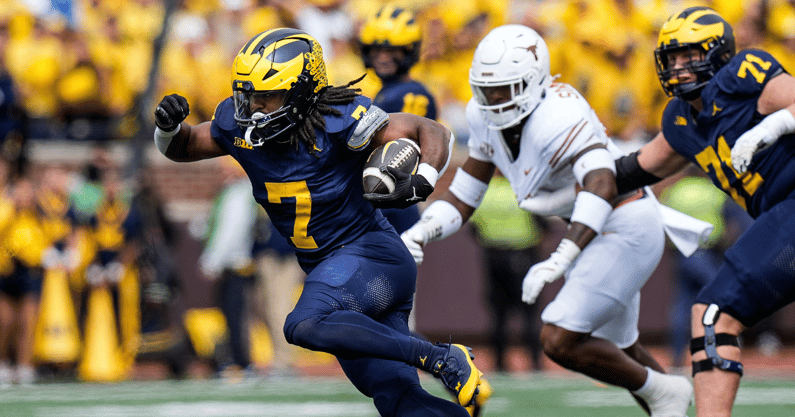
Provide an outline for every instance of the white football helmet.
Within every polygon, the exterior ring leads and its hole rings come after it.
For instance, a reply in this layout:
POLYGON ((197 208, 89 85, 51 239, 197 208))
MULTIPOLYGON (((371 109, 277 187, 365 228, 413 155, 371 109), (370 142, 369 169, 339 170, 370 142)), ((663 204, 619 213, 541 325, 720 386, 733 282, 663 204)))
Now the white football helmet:
POLYGON ((516 125, 536 108, 542 99, 544 89, 551 84, 549 52, 543 38, 531 28, 516 24, 510 24, 495 28, 484 37, 476 48, 469 75, 469 80, 475 102, 484 114, 488 127, 493 130, 500 130, 516 125), (499 86, 511 86, 511 99, 506 102, 489 106, 484 89, 499 86))

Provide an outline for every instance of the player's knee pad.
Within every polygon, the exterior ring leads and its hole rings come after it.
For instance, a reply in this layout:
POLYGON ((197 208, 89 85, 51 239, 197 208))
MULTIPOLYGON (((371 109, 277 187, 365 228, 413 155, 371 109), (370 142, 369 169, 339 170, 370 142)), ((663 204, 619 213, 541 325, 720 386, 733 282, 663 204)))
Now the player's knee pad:
POLYGON ((720 357, 717 352, 717 346, 728 345, 739 347, 739 341, 737 336, 727 333, 722 333, 716 334, 714 327, 720 313, 719 307, 715 304, 710 304, 704 314, 702 319, 705 329, 705 335, 701 337, 692 338, 690 347, 691 355, 702 350, 706 351, 707 357, 705 360, 692 362, 692 375, 695 376, 698 372, 707 371, 715 368, 730 372, 734 372, 743 375, 743 365, 739 362, 720 357))

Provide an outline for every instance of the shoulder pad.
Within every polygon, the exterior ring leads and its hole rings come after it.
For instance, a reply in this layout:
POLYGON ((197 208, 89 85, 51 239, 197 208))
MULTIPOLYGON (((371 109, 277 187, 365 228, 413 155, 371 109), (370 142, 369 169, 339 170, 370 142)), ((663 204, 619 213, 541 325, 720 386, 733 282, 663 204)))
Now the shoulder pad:
POLYGON ((353 101, 347 104, 334 105, 330 106, 341 112, 341 115, 325 114, 326 130, 329 133, 337 133, 342 132, 354 126, 357 122, 372 104, 370 98, 363 96, 357 96, 353 101))
POLYGON ((230 131, 236 129, 238 126, 234 119, 234 104, 232 98, 230 97, 217 104, 213 117, 212 124, 217 126, 220 130, 230 131))
POLYGON ((357 150, 365 148, 370 142, 372 135, 382 128, 389 121, 389 115, 380 108, 373 105, 361 116, 352 135, 348 140, 347 145, 352 150, 357 150))
POLYGON ((751 94, 761 92, 764 87, 769 80, 785 71, 780 63, 771 55, 765 51, 753 49, 741 51, 730 60, 728 64, 721 69, 715 76, 718 85, 721 91, 728 94, 751 94))

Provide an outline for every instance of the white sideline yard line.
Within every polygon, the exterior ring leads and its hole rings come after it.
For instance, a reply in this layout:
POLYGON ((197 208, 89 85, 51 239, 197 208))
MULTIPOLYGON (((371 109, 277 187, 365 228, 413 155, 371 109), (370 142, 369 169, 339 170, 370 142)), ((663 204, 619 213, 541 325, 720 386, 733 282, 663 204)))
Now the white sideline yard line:
POLYGON ((248 398, 255 396, 294 395, 298 392, 308 395, 336 395, 348 393, 358 394, 355 388, 346 381, 338 379, 318 379, 309 384, 306 380, 296 379, 287 379, 277 381, 271 380, 247 383, 225 383, 215 380, 126 382, 118 384, 63 383, 41 384, 30 387, 17 387, 7 390, 0 391, 0 404, 15 403, 39 403, 43 401, 53 403, 70 403, 100 400, 104 402, 125 400, 129 401, 144 400, 148 402, 173 400, 176 395, 183 400, 194 400, 201 401, 211 399, 225 400, 229 399, 248 398))
POLYGON ((68 417, 191 417, 199 416, 208 417, 219 417, 276 416, 307 417, 340 417, 344 416, 357 417, 364 416, 369 417, 376 416, 377 412, 373 405, 349 402, 309 402, 305 403, 275 402, 227 402, 211 401, 195 403, 175 402, 146 406, 86 406, 40 407, 35 409, 34 416, 51 417, 51 416, 68 417))
MULTIPOLYGON (((628 393, 623 391, 611 390, 609 391, 604 390, 596 391, 593 390, 567 393, 564 397, 565 404, 572 407, 637 407, 637 405, 628 393)), ((780 387, 770 388, 762 388, 752 387, 744 388, 741 386, 738 392, 735 405, 795 405, 795 387, 791 388, 784 388, 780 387)))

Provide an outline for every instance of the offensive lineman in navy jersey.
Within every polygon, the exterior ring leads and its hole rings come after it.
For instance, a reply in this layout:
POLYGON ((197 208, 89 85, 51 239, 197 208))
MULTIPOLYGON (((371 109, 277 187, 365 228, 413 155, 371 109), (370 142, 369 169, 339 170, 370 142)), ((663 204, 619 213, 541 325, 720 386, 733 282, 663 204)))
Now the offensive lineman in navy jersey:
MULTIPOLYGON (((390 5, 386 5, 366 21, 359 34, 359 42, 362 59, 367 68, 372 68, 382 83, 382 87, 373 100, 373 104, 388 113, 405 112, 436 120, 437 112, 435 100, 424 85, 410 77, 409 72, 412 66, 418 62, 422 37, 420 25, 414 13, 409 10, 390 5)), ((404 209, 382 209, 383 214, 399 234, 406 230, 420 219, 419 208, 415 205, 404 209)))
POLYGON ((699 293, 692 309, 692 337, 691 345, 697 416, 730 416, 743 371, 738 336, 742 331, 795 300, 795 253, 790 249, 795 243, 795 102, 795 81, 771 55, 761 50, 745 50, 736 54, 732 27, 713 10, 705 7, 691 7, 671 16, 662 27, 655 53, 658 73, 663 88, 672 99, 664 111, 661 133, 641 150, 617 160, 619 193, 656 182, 677 172, 691 162, 703 169, 715 185, 748 211, 756 221, 725 255, 725 263, 714 280, 699 293))
POLYGON ((371 399, 382 416, 468 416, 465 406, 476 400, 482 373, 475 367, 467 347, 454 344, 433 344, 411 336, 407 324, 415 290, 416 265, 396 232, 373 207, 406 207, 415 202, 415 194, 424 200, 433 190, 433 185, 449 160, 448 141, 452 133, 435 121, 407 114, 387 114, 349 86, 328 87, 321 47, 314 38, 299 30, 282 28, 260 33, 243 46, 232 66, 233 96, 219 103, 212 121, 193 126, 182 122, 190 111, 186 100, 177 94, 166 96, 155 110, 155 142, 162 153, 172 160, 186 162, 230 154, 242 165, 251 180, 255 199, 264 207, 278 231, 292 243, 301 266, 308 275, 301 297, 287 318, 283 331, 288 342, 302 347, 334 354, 351 382, 371 399), (390 195, 364 195, 361 181, 364 161, 374 148, 400 136, 417 141, 422 149, 420 168, 415 176, 389 170, 396 180, 396 190, 390 195), (459 404, 432 396, 420 387, 416 367, 439 377, 459 404))

